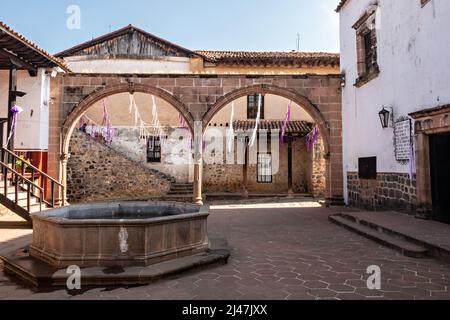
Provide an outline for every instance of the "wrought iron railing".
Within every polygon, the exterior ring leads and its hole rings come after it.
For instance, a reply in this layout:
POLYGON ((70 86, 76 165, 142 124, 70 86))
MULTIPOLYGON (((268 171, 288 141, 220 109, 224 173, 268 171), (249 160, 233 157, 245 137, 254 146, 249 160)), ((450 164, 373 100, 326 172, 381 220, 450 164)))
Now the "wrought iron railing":
POLYGON ((1 153, 2 165, 2 172, 5 170, 13 173, 13 177, 18 176, 19 181, 28 181, 28 184, 23 187, 26 192, 29 184, 30 189, 30 194, 42 200, 42 202, 53 208, 59 205, 65 206, 65 186, 61 183, 13 152, 2 147, 1 153))

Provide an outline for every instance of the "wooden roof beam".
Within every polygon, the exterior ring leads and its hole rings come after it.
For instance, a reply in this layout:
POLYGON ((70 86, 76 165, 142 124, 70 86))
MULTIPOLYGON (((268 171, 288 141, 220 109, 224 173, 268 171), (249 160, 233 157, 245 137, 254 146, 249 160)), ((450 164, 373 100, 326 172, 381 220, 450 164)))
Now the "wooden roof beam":
POLYGON ((18 68, 23 68, 27 70, 28 70, 29 74, 33 77, 37 76, 37 69, 36 67, 20 58, 9 52, 4 49, 0 48, 0 56, 8 58, 10 60, 11 64, 15 65, 18 68))

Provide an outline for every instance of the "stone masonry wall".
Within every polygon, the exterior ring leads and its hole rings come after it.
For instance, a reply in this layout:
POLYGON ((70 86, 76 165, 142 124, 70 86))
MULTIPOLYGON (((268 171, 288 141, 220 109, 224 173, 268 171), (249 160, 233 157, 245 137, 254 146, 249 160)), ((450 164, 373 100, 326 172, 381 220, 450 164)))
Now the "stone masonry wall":
POLYGON ((416 181, 410 179, 408 174, 392 173, 378 173, 377 179, 371 180, 363 180, 358 178, 358 173, 352 172, 347 172, 348 182, 349 204, 371 210, 378 210, 389 209, 403 211, 411 211, 415 210, 417 198, 416 195, 416 181))
POLYGON ((228 192, 233 193, 242 192, 243 188, 243 165, 233 164, 235 165, 219 164, 205 164, 203 167, 203 184, 205 192, 214 193, 226 193, 228 192))
POLYGON ((70 148, 70 152, 71 156, 68 163, 68 199, 70 203, 81 203, 125 199, 147 199, 156 198, 167 193, 171 185, 171 181, 170 177, 156 171, 147 168, 125 157, 102 143, 79 131, 75 131, 72 137, 70 148))
MULTIPOLYGON (((325 161, 318 160, 318 163, 313 165, 312 161, 314 154, 307 152, 305 145, 306 141, 304 137, 293 142, 293 188, 295 193, 314 193, 314 195, 323 195, 325 183, 325 161), (312 171, 313 166, 315 171, 313 176, 312 171), (323 186, 319 183, 323 181, 323 186)), ((243 191, 243 165, 233 164, 222 164, 222 159, 223 155, 219 154, 220 161, 214 164, 204 164, 203 181, 205 192, 214 193, 220 193, 225 192, 238 193, 243 191)), ((247 170, 247 190, 251 193, 256 193, 279 194, 288 192, 288 144, 280 145, 279 171, 273 175, 272 183, 257 183, 257 165, 253 164, 249 165, 247 170)))
POLYGON ((321 197, 325 195, 326 189, 326 170, 325 166, 326 166, 324 147, 322 139, 318 139, 316 144, 312 153, 313 160, 312 161, 312 175, 311 180, 312 188, 312 192, 315 197, 321 197))
POLYGON ((242 96, 258 93, 280 95, 297 102, 310 113, 314 113, 323 117, 322 128, 329 128, 326 132, 330 150, 329 183, 330 189, 327 188, 327 198, 339 198, 343 195, 342 132, 341 94, 341 75, 275 75, 255 76, 227 75, 187 76, 183 75, 171 76, 150 75, 146 76, 138 75, 82 75, 78 74, 59 77, 52 80, 49 132, 49 174, 53 176, 60 176, 61 156, 61 133, 66 134, 69 126, 73 124, 86 109, 106 92, 110 95, 126 91, 133 87, 140 86, 139 92, 148 92, 164 99, 175 107, 189 119, 192 125, 194 120, 203 120, 205 127, 220 106, 242 96), (305 97, 304 102, 298 101, 300 97, 305 97))

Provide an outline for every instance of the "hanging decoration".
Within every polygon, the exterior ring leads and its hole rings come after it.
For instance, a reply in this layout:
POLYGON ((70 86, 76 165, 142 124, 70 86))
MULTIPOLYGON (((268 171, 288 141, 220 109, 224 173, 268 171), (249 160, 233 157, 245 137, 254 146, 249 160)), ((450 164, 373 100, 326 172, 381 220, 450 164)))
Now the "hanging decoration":
POLYGON ((255 127, 253 131, 253 133, 249 142, 249 147, 253 147, 254 144, 257 138, 257 135, 261 118, 262 97, 262 96, 263 95, 259 95, 258 98, 258 108, 257 115, 255 123, 255 127))
POLYGON ((153 105, 152 110, 152 123, 154 126, 158 126, 159 118, 158 120, 157 106, 155 96, 152 95, 152 101, 153 105))
POLYGON ((230 125, 230 129, 228 130, 227 143, 227 147, 228 153, 231 153, 233 151, 234 139, 235 135, 234 128, 234 124, 235 108, 234 101, 232 104, 231 110, 230 125))
POLYGON ((288 107, 284 122, 283 123, 281 134, 281 145, 284 145, 285 141, 285 136, 288 123, 292 120, 292 101, 290 101, 288 107))
POLYGON ((161 143, 164 138, 164 131, 160 124, 159 117, 157 111, 157 105, 155 96, 152 95, 152 119, 151 124, 146 123, 143 119, 139 111, 134 95, 130 93, 130 99, 129 111, 130 115, 134 113, 134 118, 135 126, 139 128, 139 135, 140 139, 146 144, 151 136, 159 136, 161 143))
POLYGON ((11 109, 11 111, 13 115, 13 122, 12 124, 10 133, 8 137, 7 144, 5 145, 9 145, 11 139, 15 136, 16 132, 17 124, 17 120, 18 114, 22 113, 24 110, 20 106, 14 105, 11 109))
POLYGON ((181 128, 187 131, 188 135, 189 145, 188 143, 188 148, 191 149, 192 149, 192 147, 193 141, 191 132, 189 127, 185 119, 181 113, 179 115, 180 128, 181 128))
POLYGON ((80 130, 85 133, 86 133, 87 126, 89 125, 89 121, 85 115, 83 115, 80 119, 80 123, 79 130, 80 130))
POLYGON ((319 137, 319 130, 317 126, 315 126, 311 132, 307 135, 306 140, 306 144, 308 152, 311 152, 316 144, 319 137))
POLYGON ((112 143, 112 142, 114 138, 117 133, 117 131, 112 128, 111 122, 109 118, 107 103, 107 98, 102 100, 103 110, 103 114, 101 134, 103 139, 106 143, 112 143))

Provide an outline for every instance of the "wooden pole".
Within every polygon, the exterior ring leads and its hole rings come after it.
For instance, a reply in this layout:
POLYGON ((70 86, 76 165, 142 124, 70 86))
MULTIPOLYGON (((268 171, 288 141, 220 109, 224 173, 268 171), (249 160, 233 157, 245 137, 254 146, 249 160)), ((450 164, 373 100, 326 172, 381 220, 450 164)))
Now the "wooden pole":
MULTIPOLYGON (((16 95, 12 93, 17 91, 17 69, 13 67, 10 68, 9 83, 8 105, 8 112, 7 133, 7 137, 8 137, 11 131, 13 123, 13 114, 11 110, 12 108, 16 103, 16 95)), ((7 146, 8 150, 14 151, 14 135, 9 142, 7 146)))

